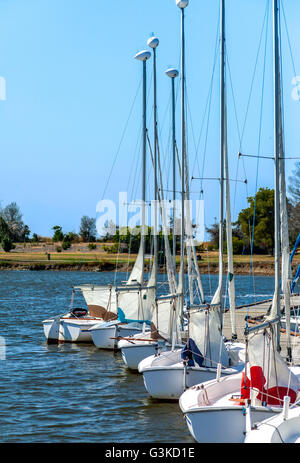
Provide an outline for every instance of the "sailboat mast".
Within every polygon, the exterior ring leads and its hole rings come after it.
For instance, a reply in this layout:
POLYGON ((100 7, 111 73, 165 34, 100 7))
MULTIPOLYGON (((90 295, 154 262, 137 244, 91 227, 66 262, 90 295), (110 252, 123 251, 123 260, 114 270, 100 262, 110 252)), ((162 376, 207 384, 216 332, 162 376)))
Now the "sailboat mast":
POLYGON ((220 10, 221 18, 221 32, 220 55, 220 104, 221 108, 220 123, 220 197, 219 228, 219 280, 220 302, 221 321, 222 320, 223 302, 223 247, 224 235, 223 231, 224 209, 224 171, 225 125, 225 85, 225 0, 221 0, 221 6, 220 10))
MULTIPOLYGON (((279 41, 279 9, 278 0, 273 0, 273 41, 274 63, 274 144, 275 166, 275 193, 274 198, 275 208, 274 231, 274 235, 275 247, 274 251, 275 269, 275 282, 274 305, 274 310, 277 316, 280 316, 280 188, 279 184, 280 166, 280 155, 281 125, 281 100, 280 64, 279 41)), ((277 350, 280 351, 280 328, 278 323, 277 328, 277 350)))
POLYGON ((146 61, 151 57, 151 53, 147 49, 136 54, 135 58, 143 63, 143 143, 142 166, 142 213, 141 236, 142 262, 141 264, 142 268, 141 284, 143 285, 144 281, 145 250, 145 221, 146 181, 146 163, 147 141, 147 124, 146 113, 147 109, 146 92, 146 86, 147 82, 146 77, 146 61))
POLYGON ((184 282, 184 252, 185 230, 185 150, 186 146, 185 141, 185 40, 184 17, 184 10, 188 5, 188 0, 176 0, 176 4, 181 10, 181 197, 181 263, 179 277, 179 285, 182 293, 181 304, 181 315, 183 312, 185 287, 184 282))
POLYGON ((176 233, 175 235, 176 208, 175 203, 176 205, 176 137, 175 116, 175 77, 171 78, 172 86, 172 166, 173 188, 173 256, 174 268, 176 268, 176 233))
POLYGON ((157 286, 157 277, 158 255, 158 242, 157 238, 158 228, 157 217, 158 213, 157 208, 158 190, 157 175, 157 145, 158 141, 157 130, 157 94, 156 61, 156 49, 159 44, 159 40, 155 37, 151 37, 147 42, 149 46, 153 49, 153 95, 154 101, 153 105, 154 121, 154 151, 153 155, 154 159, 154 234, 153 238, 154 256, 153 262, 154 268, 154 285, 157 286))
POLYGON ((146 152, 147 134, 146 111, 146 107, 147 103, 146 98, 146 59, 143 62, 143 147, 142 170, 142 229, 141 234, 143 255, 142 264, 142 277, 141 281, 143 286, 144 278, 144 272, 145 258, 144 260, 145 252, 145 218, 146 184, 146 152))
POLYGON ((175 110, 175 78, 180 74, 175 68, 170 68, 165 71, 167 76, 171 77, 171 85, 172 107, 172 166, 173 188, 173 247, 173 259, 174 269, 176 269, 176 237, 175 232, 176 210, 176 133, 175 110))

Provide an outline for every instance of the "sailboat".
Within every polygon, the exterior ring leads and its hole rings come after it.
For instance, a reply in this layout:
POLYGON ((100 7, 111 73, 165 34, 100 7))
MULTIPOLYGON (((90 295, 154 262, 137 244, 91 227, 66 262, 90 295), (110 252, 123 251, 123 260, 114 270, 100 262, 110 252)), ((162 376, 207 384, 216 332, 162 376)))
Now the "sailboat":
POLYGON ((140 245, 138 255, 130 276, 125 286, 115 287, 115 293, 117 312, 117 319, 97 324, 89 329, 93 342, 97 348, 118 350, 118 340, 121 338, 126 338, 135 334, 141 333, 144 338, 150 331, 151 321, 156 292, 157 281, 156 272, 156 265, 153 265, 149 281, 145 285, 144 278, 145 254, 145 211, 146 189, 146 151, 147 137, 146 114, 146 62, 151 56, 151 52, 144 50, 135 55, 135 59, 143 63, 143 158, 142 193, 142 217, 140 245))
POLYGON ((116 302, 112 286, 103 286, 81 285, 83 286, 73 287, 72 292, 70 308, 68 312, 43 321, 43 325, 44 333, 48 343, 73 342, 92 342, 92 337, 89 329, 99 323, 112 318, 116 318, 116 302), (75 295, 80 292, 83 296, 87 304, 87 308, 73 307, 75 295))
POLYGON ((292 403, 300 399, 298 394, 300 385, 299 376, 299 369, 290 369, 281 357, 276 348, 276 328, 279 322, 279 317, 249 329, 246 335, 248 348, 247 355, 249 362, 244 371, 238 374, 213 380, 199 384, 185 391, 180 398, 179 403, 181 409, 185 416, 187 425, 192 435, 197 442, 204 443, 240 443, 244 441, 246 428, 245 407, 250 406, 253 423, 260 422, 282 411, 283 398, 288 395, 292 403))
MULTIPOLYGON (((214 299, 211 304, 205 304, 200 276, 191 234, 187 231, 187 249, 189 284, 189 293, 190 299, 187 313, 188 319, 188 340, 183 349, 175 349, 144 359, 139 365, 139 370, 143 375, 145 387, 151 397, 162 399, 178 399, 184 390, 199 382, 209 380, 219 375, 232 375, 244 367, 243 357, 244 344, 230 342, 226 347, 222 334, 221 318, 220 313, 223 309, 221 296, 222 292, 222 277, 221 268, 223 264, 223 255, 221 255, 219 286, 214 299), (193 304, 193 286, 190 272, 194 269, 202 304, 193 304)), ((182 107, 181 127, 182 133, 181 188, 182 201, 181 222, 181 260, 179 285, 177 290, 180 297, 181 307, 179 314, 183 315, 184 295, 184 258, 185 236, 185 199, 189 199, 188 171, 186 151, 185 128, 185 105, 184 101, 185 83, 184 66, 185 62, 184 51, 184 9, 188 6, 188 1, 183 2, 177 1, 177 5, 181 8, 182 28, 182 53, 181 57, 182 77, 181 87, 182 107)), ((221 229, 223 225, 223 195, 222 200, 220 225, 221 229)), ((188 209, 186 213, 188 224, 190 220, 188 209)), ((222 181, 224 167, 222 163, 222 181)), ((222 161, 224 152, 222 145, 222 161)), ((223 182, 221 181, 221 186, 223 191, 223 182)), ((223 245, 223 238, 222 240, 221 252, 223 245)))
MULTIPOLYGON (((197 442, 230 443, 244 442, 246 429, 245 409, 248 407, 254 422, 260 422, 282 412, 284 399, 288 396, 291 403, 296 403, 299 399, 299 367, 288 366, 280 355, 280 317, 281 313, 280 300, 280 211, 282 220, 281 239, 283 246, 283 254, 287 252, 286 236, 288 236, 287 223, 285 212, 285 188, 283 180, 284 170, 279 170, 282 165, 283 151, 280 80, 279 29, 279 23, 278 19, 279 11, 278 0, 273 0, 274 54, 274 86, 275 108, 274 120, 275 134, 274 146, 275 156, 275 289, 270 316, 262 324, 249 328, 247 322, 245 332, 247 350, 245 370, 241 373, 228 378, 218 378, 212 381, 197 385, 183 393, 179 401, 181 409, 185 416, 189 430, 197 442)), ((286 313, 289 318, 289 295, 287 282, 288 270, 283 267, 283 285, 286 313)), ((225 0, 221 0, 221 11, 224 22, 225 0)), ((291 348, 287 337, 288 356, 291 357, 291 348)), ((283 260, 286 266, 286 260, 283 255, 283 260)))

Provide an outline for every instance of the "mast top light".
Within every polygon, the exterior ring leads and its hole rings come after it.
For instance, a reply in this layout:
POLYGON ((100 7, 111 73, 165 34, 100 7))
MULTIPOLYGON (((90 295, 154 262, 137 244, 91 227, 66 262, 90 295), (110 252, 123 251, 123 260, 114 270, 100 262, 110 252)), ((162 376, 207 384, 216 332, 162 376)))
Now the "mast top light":
POLYGON ((151 56, 151 53, 149 51, 145 50, 139 52, 133 57, 136 59, 140 61, 144 61, 148 60, 151 56))
POLYGON ((179 75, 179 71, 177 69, 173 68, 170 68, 165 71, 165 74, 171 78, 175 78, 179 75))
POLYGON ((189 3, 189 0, 176 0, 176 5, 180 8, 182 9, 187 7, 189 3))
POLYGON ((147 44, 147 45, 153 49, 155 49, 159 44, 159 39, 157 37, 153 36, 152 36, 148 39, 147 44))

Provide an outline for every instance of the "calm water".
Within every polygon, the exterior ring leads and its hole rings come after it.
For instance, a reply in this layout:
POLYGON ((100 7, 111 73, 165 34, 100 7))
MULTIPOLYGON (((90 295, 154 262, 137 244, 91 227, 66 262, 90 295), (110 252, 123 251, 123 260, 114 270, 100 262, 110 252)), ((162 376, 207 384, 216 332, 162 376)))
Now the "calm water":
MULTIPOLYGON (((4 339, 6 355, 4 360, 4 348, 0 346, 0 367, 1 379, 0 402, 0 442, 53 442, 154 442, 176 443, 193 442, 177 403, 159 403, 149 400, 144 388, 142 376, 128 372, 124 365, 120 354, 102 351, 88 344, 49 346, 45 343, 42 321, 50 316, 65 313, 70 305, 72 285, 84 283, 112 283, 114 273, 1 271, 0 279, 0 342, 4 339)), ((247 276, 237 276, 236 281, 238 303, 255 302, 252 293, 254 283, 257 300, 271 297, 273 289, 273 277, 257 277, 251 282, 247 276)), ((211 294, 217 284, 217 276, 203 276, 203 283, 207 294, 211 294)), ((77 299, 76 306, 84 306, 84 300, 77 299)), ((119 277, 124 280, 127 275, 123 274, 119 277)))

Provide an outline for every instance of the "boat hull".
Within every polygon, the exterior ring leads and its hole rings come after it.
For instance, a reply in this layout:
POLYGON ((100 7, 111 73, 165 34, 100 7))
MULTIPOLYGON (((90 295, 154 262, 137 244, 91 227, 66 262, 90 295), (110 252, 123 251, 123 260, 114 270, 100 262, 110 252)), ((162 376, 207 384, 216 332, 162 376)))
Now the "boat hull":
POLYGON ((88 330, 99 322, 99 318, 98 320, 82 319, 58 318, 44 320, 43 323, 44 333, 48 343, 67 342, 80 342, 91 343, 92 341, 91 331, 88 330))
MULTIPOLYGON (((144 384, 146 389, 150 396, 156 399, 167 400, 178 400, 181 395, 186 389, 198 384, 215 379, 217 374, 217 369, 197 366, 193 367, 185 366, 181 360, 181 349, 177 351, 162 352, 159 356, 154 356, 146 358, 139 365, 139 372, 143 373, 144 384)), ((229 375, 236 374, 238 370, 231 368, 221 370, 221 375, 229 375)))
POLYGON ((103 327, 102 325, 96 326, 90 330, 91 332, 92 340, 96 347, 101 349, 114 350, 118 350, 118 343, 117 339, 112 339, 119 337, 128 337, 141 332, 141 328, 133 327, 128 326, 130 325, 123 324, 125 325, 115 324, 110 326, 106 326, 105 322, 103 327))
POLYGON ((141 361, 147 357, 154 355, 157 351, 158 347, 158 344, 153 342, 152 343, 146 342, 138 342, 138 344, 133 344, 127 341, 119 341, 118 347, 121 351, 122 357, 125 364, 129 369, 136 371, 138 370, 138 366, 141 361))
MULTIPOLYGON (((186 422, 189 430, 194 439, 199 443, 243 443, 245 439, 246 425, 245 408, 241 406, 233 406, 228 408, 206 407, 200 408, 197 410, 191 410, 185 413, 186 422)), ((251 411, 253 422, 260 422, 275 414, 274 410, 269 409, 265 409, 265 407, 261 407, 251 411)))
POLYGON ((151 397, 163 400, 178 400, 183 392, 187 389, 199 383, 205 382, 216 378, 217 373, 216 369, 187 367, 186 371, 182 364, 177 366, 153 369, 146 370, 142 372, 143 374, 144 384, 147 391, 151 397))
POLYGON ((300 443, 300 412, 298 407, 288 409, 288 416, 284 417, 282 413, 272 417, 266 421, 261 422, 259 426, 247 433, 244 443, 300 443))

